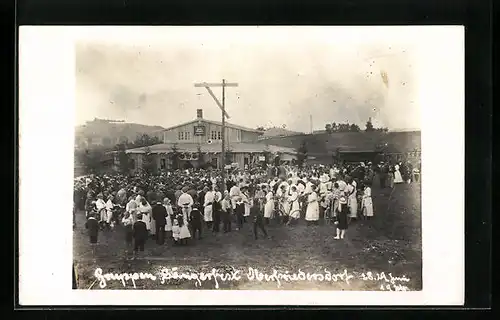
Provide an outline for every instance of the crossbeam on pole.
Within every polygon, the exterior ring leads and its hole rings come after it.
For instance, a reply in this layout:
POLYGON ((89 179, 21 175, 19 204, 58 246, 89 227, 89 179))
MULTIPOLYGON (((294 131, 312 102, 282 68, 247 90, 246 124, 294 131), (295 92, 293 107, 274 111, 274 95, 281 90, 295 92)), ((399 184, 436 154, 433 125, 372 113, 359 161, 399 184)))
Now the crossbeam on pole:
POLYGON ((222 104, 217 98, 213 92, 210 88, 211 87, 205 86, 206 89, 215 101, 216 103, 223 112, 225 117, 229 119, 230 117, 226 111, 222 104))
POLYGON ((197 87, 220 87, 224 86, 225 87, 238 87, 238 83, 224 83, 226 84, 218 83, 195 83, 194 86, 197 87))

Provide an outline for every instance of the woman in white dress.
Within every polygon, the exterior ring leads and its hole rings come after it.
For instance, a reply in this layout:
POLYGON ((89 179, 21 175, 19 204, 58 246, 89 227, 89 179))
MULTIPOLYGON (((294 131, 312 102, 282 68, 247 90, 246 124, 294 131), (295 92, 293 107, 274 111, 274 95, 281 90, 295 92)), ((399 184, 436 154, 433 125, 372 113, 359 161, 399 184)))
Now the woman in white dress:
POLYGON ((266 224, 269 224, 269 220, 273 218, 274 216, 275 203, 274 202, 274 196, 271 188, 266 195, 266 202, 264 208, 264 219, 266 224))
POLYGON ((361 205, 364 218, 365 217, 369 220, 373 215, 373 204, 371 196, 371 188, 367 185, 364 189, 362 200, 362 204, 361 205))
POLYGON ((129 198, 129 202, 126 205, 126 212, 130 213, 130 215, 132 218, 132 224, 136 222, 137 220, 137 214, 138 208, 137 203, 132 196, 129 198))
POLYGON ((293 222, 297 221, 300 217, 300 210, 299 195, 297 191, 297 187, 293 184, 291 187, 291 193, 288 199, 288 200, 290 204, 290 211, 289 216, 290 218, 286 225, 289 225, 293 220, 293 222))
POLYGON ((253 205, 253 202, 250 196, 247 188, 244 188, 244 190, 241 195, 242 201, 244 204, 244 210, 243 221, 246 222, 247 222, 247 217, 251 216, 250 215, 250 211, 253 205))
POLYGON ((145 198, 141 198, 141 203, 138 209, 139 209, 139 211, 142 215, 142 220, 146 225, 147 230, 151 232, 151 224, 152 216, 151 218, 152 208, 145 198))
POLYGON ((349 185, 348 183, 346 193, 348 195, 348 199, 347 200, 350 213, 349 218, 352 219, 356 219, 357 217, 358 206, 357 195, 357 185, 356 183, 353 179, 352 181, 349 185))
POLYGON ((192 238, 191 237, 191 234, 188 227, 188 218, 187 213, 185 210, 182 214, 182 218, 179 217, 178 220, 180 220, 180 224, 179 222, 180 228, 180 233, 179 235, 181 243, 182 243, 186 244, 188 239, 192 238))
POLYGON ((166 198, 162 201, 164 202, 164 206, 167 212, 166 223, 165 227, 165 231, 167 232, 166 238, 168 239, 170 236, 171 231, 172 233, 172 228, 173 210, 171 204, 171 202, 169 198, 166 198))
POLYGON ((401 174, 399 168, 400 168, 399 165, 396 164, 394 168, 394 183, 403 183, 402 175, 401 174))
POLYGON ((213 221, 213 204, 215 200, 215 191, 210 190, 206 192, 204 199, 204 221, 206 222, 208 230, 209 229, 211 229, 213 221))
POLYGON ((317 224, 319 220, 319 206, 318 197, 316 191, 318 189, 313 187, 312 192, 308 195, 307 200, 307 206, 305 220, 308 221, 308 224, 317 224))

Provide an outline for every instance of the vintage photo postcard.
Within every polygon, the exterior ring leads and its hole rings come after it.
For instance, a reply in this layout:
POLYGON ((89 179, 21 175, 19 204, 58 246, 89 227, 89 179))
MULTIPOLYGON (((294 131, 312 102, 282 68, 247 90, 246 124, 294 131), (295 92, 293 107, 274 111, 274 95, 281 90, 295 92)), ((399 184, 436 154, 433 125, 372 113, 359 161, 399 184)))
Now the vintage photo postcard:
POLYGON ((464 34, 463 27, 20 27, 20 172, 19 275, 21 304, 204 305, 364 305, 463 304, 464 279, 463 182, 464 34))

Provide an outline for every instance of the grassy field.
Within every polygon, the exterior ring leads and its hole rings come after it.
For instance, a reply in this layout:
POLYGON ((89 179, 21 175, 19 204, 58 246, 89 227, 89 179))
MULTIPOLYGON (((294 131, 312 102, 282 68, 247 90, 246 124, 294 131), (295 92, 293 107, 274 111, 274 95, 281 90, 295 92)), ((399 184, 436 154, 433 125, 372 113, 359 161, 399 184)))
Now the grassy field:
MULTIPOLYGON (((295 226, 272 225, 268 227, 269 239, 253 240, 252 225, 247 223, 242 230, 217 234, 206 231, 202 240, 193 240, 189 246, 174 246, 171 242, 159 247, 152 239, 148 242, 142 259, 131 261, 124 258, 125 243, 122 231, 118 228, 112 231, 99 233, 99 245, 95 261, 92 256, 87 234, 84 227, 85 219, 83 212, 77 214, 77 227, 74 231, 74 257, 77 267, 79 289, 100 289, 99 282, 94 275, 95 268, 101 268, 104 273, 128 273, 141 272, 159 275, 162 268, 178 268, 178 272, 189 273, 209 272, 214 268, 218 270, 240 270, 241 279, 230 281, 218 281, 219 289, 230 289, 249 290, 262 289, 271 290, 275 289, 340 290, 406 290, 421 290, 422 282, 421 223, 420 184, 396 185, 391 196, 391 189, 373 191, 375 217, 368 221, 358 221, 350 224, 345 240, 335 240, 335 227, 331 225, 306 226, 304 220, 295 226), (272 274, 273 269, 281 273, 323 273, 340 274, 346 272, 353 277, 348 281, 339 276, 337 281, 323 281, 319 278, 302 281, 279 281, 264 281, 251 280, 247 277, 248 267, 255 268, 264 273, 272 274), (389 273, 394 277, 404 276, 410 281, 385 281, 391 279, 389 273), (368 272, 375 277, 372 281, 368 272)), ((136 289, 215 289, 215 281, 196 281, 192 279, 167 279, 163 283, 158 280, 135 280, 136 289)), ((106 281, 106 289, 135 289, 130 280, 124 286, 121 281, 106 281)))

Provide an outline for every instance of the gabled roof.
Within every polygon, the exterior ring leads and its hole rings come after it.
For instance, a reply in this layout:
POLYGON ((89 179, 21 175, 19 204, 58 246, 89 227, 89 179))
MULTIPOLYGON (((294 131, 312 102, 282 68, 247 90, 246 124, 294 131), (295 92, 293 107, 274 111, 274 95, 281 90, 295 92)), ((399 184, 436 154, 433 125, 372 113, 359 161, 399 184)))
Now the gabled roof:
MULTIPOLYGON (((170 127, 163 130, 162 131, 172 130, 173 129, 184 126, 199 122, 203 122, 208 123, 215 125, 222 126, 222 122, 204 119, 196 119, 188 122, 187 122, 170 127)), ((257 133, 261 133, 261 131, 254 129, 228 123, 226 121, 225 126, 227 127, 244 131, 257 133)))

